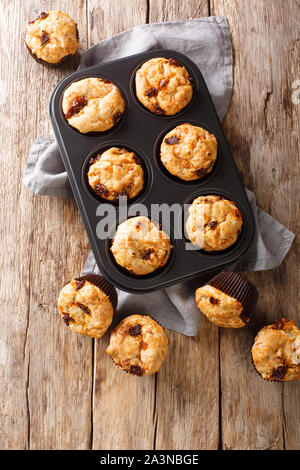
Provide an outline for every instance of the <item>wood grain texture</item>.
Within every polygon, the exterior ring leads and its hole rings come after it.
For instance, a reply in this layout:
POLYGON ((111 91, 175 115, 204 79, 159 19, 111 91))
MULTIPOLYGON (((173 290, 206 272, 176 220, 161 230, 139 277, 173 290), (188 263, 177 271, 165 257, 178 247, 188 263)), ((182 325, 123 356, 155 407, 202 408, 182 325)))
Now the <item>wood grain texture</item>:
POLYGON ((70 332, 57 314, 56 299, 62 284, 80 273, 90 247, 74 201, 35 196, 22 185, 23 171, 31 143, 38 134, 51 135, 48 108, 49 95, 57 82, 77 67, 78 57, 58 70, 38 65, 26 52, 23 42, 24 27, 43 10, 60 9, 67 12, 78 22, 81 53, 100 40, 147 21, 169 21, 218 14, 227 16, 234 49, 234 90, 230 110, 224 122, 224 127, 245 184, 256 192, 259 205, 299 235, 300 230, 299 191, 300 187, 299 149, 300 105, 292 105, 292 81, 300 79, 299 1, 293 0, 149 0, 1 0, 0 39, 3 46, 0 56, 0 101, 5 111, 0 117, 1 147, 0 189, 2 208, 0 215, 2 277, 1 282, 0 381, 0 449, 216 449, 299 449, 300 439, 299 383, 278 384, 265 382, 255 373, 250 360, 250 349, 255 335, 260 327, 282 315, 300 322, 299 263, 300 247, 298 236, 284 264, 276 270, 248 275, 259 287, 260 301, 251 327, 235 331, 219 330, 202 316, 198 337, 190 338, 168 331, 170 350, 165 364, 158 376, 141 379, 120 372, 105 353, 108 337, 95 341, 70 332))
MULTIPOLYGON (((154 423, 153 419, 155 376, 148 377, 143 380, 120 371, 106 354, 105 350, 109 339, 104 337, 102 341, 95 341, 95 359, 93 405, 93 449, 153 449, 154 423)), ((147 21, 147 0, 135 0, 127 2, 121 2, 93 1, 89 0, 88 5, 89 31, 88 39, 90 46, 100 40, 147 21)))
MULTIPOLYGON (((300 230, 299 213, 299 137, 300 107, 291 103, 292 82, 300 77, 299 56, 299 25, 300 9, 297 1, 282 2, 278 0, 244 0, 240 1, 212 0, 212 14, 227 15, 234 49, 234 90, 230 109, 224 122, 224 127, 245 184, 256 192, 259 205, 297 234, 300 230)), ((260 327, 282 316, 292 319, 300 326, 299 302, 299 285, 300 275, 298 265, 300 245, 298 236, 282 267, 275 270, 248 275, 259 287, 260 298, 254 321, 250 327, 241 331, 221 331, 222 436, 223 449, 275 449, 299 447, 300 397, 299 383, 271 384, 261 380, 252 367, 249 354, 255 335, 260 327)))

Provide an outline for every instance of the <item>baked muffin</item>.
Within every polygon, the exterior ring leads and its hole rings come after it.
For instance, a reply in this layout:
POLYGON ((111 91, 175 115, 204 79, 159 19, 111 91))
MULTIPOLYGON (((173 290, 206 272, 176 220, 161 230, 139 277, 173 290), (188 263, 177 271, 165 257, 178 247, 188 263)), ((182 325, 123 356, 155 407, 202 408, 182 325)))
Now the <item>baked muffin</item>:
POLYGON ((160 154, 162 163, 171 174, 186 181, 198 179, 209 173, 212 169, 217 157, 217 141, 214 135, 200 127, 186 123, 178 126, 170 131, 164 138, 161 145, 160 154))
POLYGON ((112 201, 116 200, 120 196, 126 196, 131 199, 138 195, 142 189, 144 184, 144 174, 140 158, 133 153, 123 148, 113 147, 91 159, 88 174, 88 181, 90 186, 96 194, 107 200, 112 201))
POLYGON ((76 279, 73 279, 62 288, 58 298, 58 309, 68 327, 74 332, 95 338, 99 338, 103 336, 112 322, 114 312, 117 305, 117 295, 114 287, 107 282, 102 276, 89 274, 76 279))
POLYGON ((111 334, 110 343, 105 352, 110 355, 117 366, 121 369, 134 375, 141 376, 152 374, 159 371, 166 357, 168 346, 168 339, 162 327, 149 316, 137 315, 131 315, 120 322, 111 334))
POLYGON ((260 330, 255 339, 252 349, 252 358, 256 369, 262 378, 271 381, 287 381, 300 379, 300 332, 293 321, 289 321, 282 317, 274 323, 265 327, 260 330))
POLYGON ((125 107, 124 101, 118 88, 112 82, 104 78, 89 77, 72 83, 64 92, 62 104, 63 111, 69 124, 84 134, 91 132, 102 132, 107 130, 116 125, 123 115, 125 107))
POLYGON ((77 26, 74 20, 71 19, 68 14, 58 10, 46 12, 42 12, 39 17, 29 23, 26 29, 25 36, 25 43, 29 51, 36 60, 49 65, 56 66, 73 57, 77 50, 79 45, 79 36, 77 26))
POLYGON ((235 203, 216 195, 210 195, 208 196, 200 196, 194 200, 188 211, 188 217, 186 223, 186 229, 188 237, 192 243, 208 252, 225 250, 234 244, 237 240, 240 234, 242 228, 243 222, 241 214, 235 203))
POLYGON ((169 236, 155 225, 151 220, 144 216, 139 216, 128 219, 119 225, 114 238, 111 248, 112 253, 117 263, 131 273, 139 276, 148 274, 165 265, 170 255, 171 249, 171 245, 169 236))
POLYGON ((193 93, 193 89, 191 83, 191 79, 185 67, 181 65, 178 61, 172 58, 168 59, 164 58, 153 58, 143 64, 136 74, 136 93, 137 97, 142 104, 152 112, 158 115, 174 115, 184 108, 191 100, 193 93))
POLYGON ((222 271, 213 278, 205 285, 197 289, 195 295, 196 304, 199 309, 211 322, 220 327, 231 328, 239 328, 243 327, 248 323, 257 303, 258 295, 256 287, 241 274, 228 271, 222 271))

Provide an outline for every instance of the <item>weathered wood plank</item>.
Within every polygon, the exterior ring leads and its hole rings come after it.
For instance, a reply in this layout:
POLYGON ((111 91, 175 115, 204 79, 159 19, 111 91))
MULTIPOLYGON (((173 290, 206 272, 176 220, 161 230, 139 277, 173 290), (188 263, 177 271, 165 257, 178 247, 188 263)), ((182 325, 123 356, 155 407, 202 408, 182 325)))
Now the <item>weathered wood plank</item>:
MULTIPOLYGON (((95 342, 95 357, 93 411, 93 449, 151 449, 153 445, 154 426, 153 421, 154 393, 155 378, 151 377, 140 379, 119 371, 105 352, 109 340, 107 336, 101 340, 95 342)), ((88 7, 89 29, 88 34, 89 46, 112 35, 139 24, 145 23, 147 19, 147 0, 134 0, 129 2, 101 1, 89 1, 88 7)))
MULTIPOLYGON (((245 184, 256 192, 259 205, 298 234, 300 230, 298 200, 300 186, 299 173, 299 162, 296 156, 299 152, 299 135, 300 107, 291 104, 291 83, 300 77, 299 58, 299 5, 296 1, 284 2, 277 0, 246 0, 238 1, 212 0, 212 14, 224 14, 228 19, 234 48, 235 60, 234 72, 235 76, 234 90, 230 110, 224 122, 224 127, 245 184)), ((270 384, 260 379, 252 367, 249 353, 255 335, 260 327, 282 316, 297 320, 299 326, 299 274, 298 264, 300 245, 297 238, 282 268, 272 271, 252 274, 251 279, 259 286, 260 300, 252 326, 241 331, 221 331, 222 438, 224 449, 258 449, 299 448, 299 384, 270 384)))
POLYGON ((1 125, 5 137, 2 143, 2 203, 4 220, 1 226, 3 234, 1 256, 5 275, 2 280, 5 286, 2 303, 5 307, 1 314, 2 330, 2 369, 0 398, 2 415, 0 448, 88 448, 90 444, 91 415, 91 365, 92 353, 90 340, 71 334, 57 315, 56 300, 62 283, 80 272, 88 247, 84 229, 74 202, 33 196, 22 184, 23 170, 30 146, 37 134, 49 135, 48 101, 50 93, 56 83, 67 73, 72 70, 72 64, 62 69, 52 70, 36 63, 28 54, 23 43, 24 27, 43 10, 59 8, 66 11, 78 22, 82 40, 82 46, 85 47, 84 36, 86 12, 84 1, 27 1, 22 3, 18 1, 2 2, 1 28, 2 44, 8 44, 7 53, 1 54, 3 76, 2 80, 6 110, 1 125))
MULTIPOLYGON (((218 339, 218 329, 202 317, 198 337, 190 338, 169 331, 170 349, 167 362, 157 377, 156 404, 155 420, 156 426, 156 437, 155 448, 160 449, 213 449, 218 448, 219 434, 219 410, 218 339)), ((186 19, 209 15, 208 1, 165 1, 151 0, 149 16, 150 22, 186 19)))
POLYGON ((166 21, 171 21, 195 18, 209 16, 209 0, 150 0, 150 4, 149 19, 150 23, 166 21))

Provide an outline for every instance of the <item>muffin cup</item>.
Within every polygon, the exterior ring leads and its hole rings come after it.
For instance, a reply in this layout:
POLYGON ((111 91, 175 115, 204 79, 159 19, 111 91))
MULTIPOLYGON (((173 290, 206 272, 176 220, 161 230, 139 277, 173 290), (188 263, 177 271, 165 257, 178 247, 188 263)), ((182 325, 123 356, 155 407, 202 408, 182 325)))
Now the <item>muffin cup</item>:
POLYGON ((76 53, 72 55, 73 54, 69 54, 65 56, 57 63, 49 63, 39 58, 33 53, 32 52, 29 47, 25 44, 28 51, 35 61, 42 65, 46 66, 50 68, 57 68, 64 64, 68 61, 75 56, 76 53))
POLYGON ((118 300, 118 298, 116 290, 103 276, 94 274, 87 274, 83 276, 74 279, 77 281, 84 281, 84 280, 88 281, 92 284, 101 289, 109 298, 113 307, 114 312, 115 314, 117 306, 118 300))
POLYGON ((214 277, 207 284, 214 287, 227 295, 234 298, 240 302, 243 307, 243 311, 241 315, 242 320, 246 322, 249 321, 250 314, 254 311, 258 298, 258 292, 255 286, 243 276, 241 274, 229 271, 222 271, 214 277))

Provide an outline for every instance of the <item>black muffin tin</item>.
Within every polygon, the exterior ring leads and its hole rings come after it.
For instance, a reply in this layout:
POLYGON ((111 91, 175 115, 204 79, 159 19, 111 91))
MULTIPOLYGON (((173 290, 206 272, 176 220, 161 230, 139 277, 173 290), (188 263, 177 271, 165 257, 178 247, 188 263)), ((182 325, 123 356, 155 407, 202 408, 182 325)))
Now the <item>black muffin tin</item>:
MULTIPOLYGON (((202 74, 194 63, 184 55, 172 50, 154 50, 84 69, 71 74, 62 80, 55 89, 50 100, 50 114, 54 131, 70 181, 72 189, 84 222, 96 260, 103 275, 116 286, 128 292, 141 293, 158 289, 212 272, 220 270, 244 256, 254 235, 254 224, 252 212, 231 153, 202 74), (162 228, 169 232, 174 247, 170 258, 164 267, 147 276, 135 276, 118 266, 110 252, 111 240, 118 224, 119 211, 115 225, 109 228, 111 236, 105 240, 98 240, 96 233, 96 227, 101 218, 96 215, 97 207, 104 202, 91 192, 87 184, 86 173, 90 157, 112 146, 124 147, 133 151, 142 159, 145 175, 145 187, 136 198, 128 203, 129 209, 141 202, 150 210, 150 204, 192 203, 193 199, 201 195, 218 194, 235 202, 243 216, 243 230, 237 242, 228 250, 221 252, 208 253, 201 250, 185 250, 186 238, 174 240, 172 227, 165 226, 162 219, 162 228), (115 127, 105 132, 86 135, 80 133, 68 124, 63 114, 61 104, 64 91, 72 82, 92 76, 107 78, 119 87, 124 99, 126 109, 124 115, 115 127), (173 116, 158 116, 146 109, 137 99, 135 92, 135 72, 146 61, 155 57, 175 58, 186 67, 192 79, 194 91, 192 100, 182 111, 173 116), (178 125, 184 123, 189 123, 203 127, 216 136, 218 143, 218 153, 217 160, 211 172, 203 178, 188 183, 170 175, 160 162, 159 155, 160 144, 165 134, 178 125)), ((184 215, 180 214, 180 223, 184 225, 184 215)))

